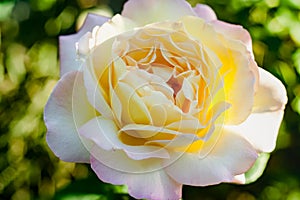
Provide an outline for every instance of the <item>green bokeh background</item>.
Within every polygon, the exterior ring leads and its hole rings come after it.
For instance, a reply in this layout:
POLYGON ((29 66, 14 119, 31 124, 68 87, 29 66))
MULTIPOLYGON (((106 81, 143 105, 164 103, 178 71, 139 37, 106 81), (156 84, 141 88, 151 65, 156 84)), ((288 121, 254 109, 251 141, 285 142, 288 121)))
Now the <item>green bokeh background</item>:
MULTIPOLYGON (((116 186, 102 183, 94 174, 88 165, 63 162, 56 158, 48 147, 45 141, 45 126, 43 122, 43 108, 51 91, 59 77, 58 42, 58 36, 75 33, 85 12, 94 12, 109 16, 121 12, 124 0, 21 0, 16 1, 8 0, 0 0, 0 199, 24 200, 37 199, 83 200, 116 199, 132 199, 126 193, 126 186, 116 186)), ((289 100, 278 139, 276 150, 272 153, 266 169, 262 177, 254 183, 244 186, 229 184, 223 184, 207 187, 197 187, 183 186, 183 199, 223 199, 252 200, 256 199, 273 200, 300 200, 300 116, 300 0, 231 0, 227 1, 211 0, 189 0, 192 5, 200 2, 210 5, 216 12, 219 19, 229 22, 243 25, 250 33, 253 39, 253 48, 257 63, 272 73, 282 81, 287 89, 289 100)))

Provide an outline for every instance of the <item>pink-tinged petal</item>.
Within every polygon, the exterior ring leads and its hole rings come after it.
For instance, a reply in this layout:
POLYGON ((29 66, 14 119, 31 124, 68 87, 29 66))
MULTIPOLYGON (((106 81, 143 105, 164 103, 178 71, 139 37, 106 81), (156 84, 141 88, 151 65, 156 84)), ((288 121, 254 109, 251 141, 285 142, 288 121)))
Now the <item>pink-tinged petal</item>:
POLYGON ((198 17, 202 18, 206 21, 212 21, 217 19, 217 17, 215 13, 211 7, 207 5, 201 4, 197 4, 194 8, 194 10, 198 17))
POLYGON ((258 89, 254 101, 254 105, 252 113, 244 122, 239 125, 235 126, 227 126, 231 130, 242 135, 250 141, 254 145, 257 150, 264 152, 269 152, 273 151, 276 145, 276 141, 281 122, 283 117, 285 104, 287 103, 287 98, 286 91, 284 87, 280 81, 268 72, 260 68, 259 70, 260 76, 258 89))
POLYGON ((246 46, 249 52, 251 52, 251 53, 254 58, 252 51, 252 40, 250 35, 248 31, 241 26, 239 25, 232 24, 217 20, 211 22, 217 32, 223 35, 229 37, 227 38, 238 40, 244 43, 246 46))
MULTIPOLYGON (((179 159, 165 168, 168 174, 175 180, 180 183, 189 185, 200 186, 204 186, 216 184, 223 182, 230 182, 235 181, 235 176, 241 174, 245 173, 254 163, 258 156, 255 150, 247 140, 240 136, 224 130, 214 147, 209 154, 205 157, 201 157, 196 154, 186 153, 182 155, 179 159), (182 172, 184 173, 177 173, 182 172)), ((177 155, 173 155, 176 157, 177 155)))
POLYGON ((146 173, 128 173, 116 170, 106 166, 102 163, 98 161, 95 157, 91 157, 91 164, 92 168, 96 173, 99 178, 100 179, 105 182, 115 184, 125 184, 128 186, 128 190, 129 194, 135 198, 140 199, 149 199, 153 200, 170 199, 180 199, 181 195, 182 185, 178 183, 173 180, 162 170, 158 170, 146 173))
POLYGON ((75 34, 71 35, 61 36, 59 37, 60 57, 61 66, 61 70, 60 72, 61 76, 67 73, 68 72, 79 69, 81 63, 78 61, 76 51, 76 47, 75 45, 83 35, 85 35, 87 32, 92 31, 93 27, 97 26, 98 25, 100 26, 108 20, 109 18, 92 14, 88 14, 84 23, 80 30, 75 34))
POLYGON ((157 22, 168 20, 175 21, 179 19, 184 16, 189 15, 195 16, 196 15, 189 3, 184 0, 159 0, 161 1, 153 0, 129 0, 124 6, 122 13, 122 15, 129 18, 141 26, 152 23, 157 22))
POLYGON ((90 151, 91 155, 104 165, 115 170, 128 173, 146 173, 157 170, 162 168, 161 163, 161 158, 154 158, 138 160, 133 159, 127 155, 125 151, 123 150, 116 149, 108 150, 108 151, 98 147, 98 146, 94 145, 91 149, 90 151))
POLYGON ((65 74, 57 84, 50 97, 45 108, 44 115, 44 119, 47 129, 47 143, 54 153, 62 160, 72 162, 89 162, 89 153, 83 144, 84 140, 80 137, 77 131, 77 126, 80 126, 86 122, 94 116, 94 110, 89 104, 85 96, 85 89, 83 85, 83 78, 81 72, 73 71, 65 74))

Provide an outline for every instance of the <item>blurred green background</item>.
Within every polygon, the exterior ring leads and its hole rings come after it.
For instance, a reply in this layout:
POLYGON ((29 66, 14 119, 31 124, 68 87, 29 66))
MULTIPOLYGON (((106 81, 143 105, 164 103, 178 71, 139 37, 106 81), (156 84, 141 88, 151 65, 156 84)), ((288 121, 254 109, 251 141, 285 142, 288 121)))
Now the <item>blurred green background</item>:
MULTIPOLYGON (((126 187, 103 184, 98 180, 88 165, 62 162, 52 154, 45 141, 45 126, 43 122, 43 108, 52 89, 59 77, 58 42, 58 36, 75 33, 86 12, 92 12, 110 16, 121 11, 125 0, 20 0, 16 1, 8 0, 0 0, 0 7, 0 175, 0 199, 26 200, 35 199, 54 199, 67 200, 84 199, 88 200, 109 199, 131 199, 126 193, 126 187)), ((274 200, 300 200, 300 101, 300 0, 231 0, 227 1, 211 0, 189 0, 192 5, 200 2, 209 4, 216 12, 219 18, 225 21, 243 25, 250 33, 253 39, 253 47, 257 62, 281 80, 287 88, 289 100, 278 139, 276 150, 272 153, 265 172, 255 183, 244 186, 229 184, 224 184, 208 187, 197 187, 183 186, 183 199, 222 199, 253 200, 257 199, 274 200)))

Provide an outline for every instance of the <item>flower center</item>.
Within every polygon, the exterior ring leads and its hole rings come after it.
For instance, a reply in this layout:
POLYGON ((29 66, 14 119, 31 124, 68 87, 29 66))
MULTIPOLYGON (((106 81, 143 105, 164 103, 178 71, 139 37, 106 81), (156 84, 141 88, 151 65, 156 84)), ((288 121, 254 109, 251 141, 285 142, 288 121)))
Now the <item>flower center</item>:
POLYGON ((210 138, 220 115, 227 109, 224 99, 219 93, 223 93, 219 86, 223 82, 218 73, 218 67, 214 63, 209 53, 204 48, 199 41, 194 40, 183 30, 177 30, 148 27, 144 27, 129 34, 124 34, 115 38, 112 51, 115 58, 99 79, 100 84, 114 113, 115 120, 119 127, 119 138, 125 144, 134 146, 147 145, 161 146, 178 150, 199 151, 205 141, 210 138))

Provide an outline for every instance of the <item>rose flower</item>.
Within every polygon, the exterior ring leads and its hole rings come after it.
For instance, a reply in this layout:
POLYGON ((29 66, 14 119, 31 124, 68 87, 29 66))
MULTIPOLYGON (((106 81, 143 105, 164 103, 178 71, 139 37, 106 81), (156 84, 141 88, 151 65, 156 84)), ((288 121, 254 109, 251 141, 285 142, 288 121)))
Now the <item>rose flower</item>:
POLYGON ((274 150, 277 136, 287 98, 285 89, 281 82, 265 70, 257 66, 253 55, 251 38, 248 32, 240 26, 219 21, 211 8, 200 4, 193 8, 183 0, 130 0, 125 5, 121 15, 116 15, 110 19, 90 14, 77 34, 60 37, 61 78, 54 89, 45 108, 44 118, 48 130, 47 141, 53 152, 63 161, 90 163, 93 170, 103 182, 119 185, 126 184, 130 195, 136 198, 161 199, 180 199, 182 185, 205 186, 223 182, 246 183, 247 179, 245 174, 254 164, 263 152, 269 153, 274 150))

